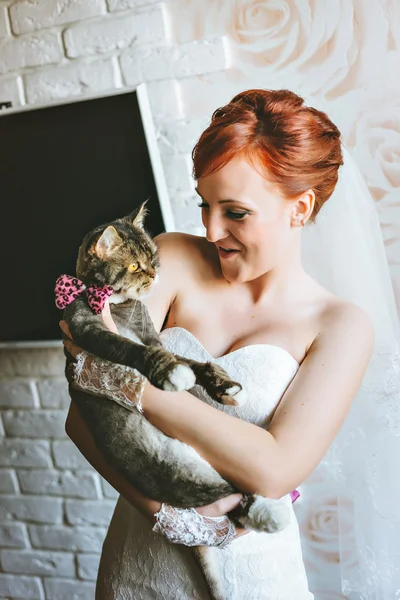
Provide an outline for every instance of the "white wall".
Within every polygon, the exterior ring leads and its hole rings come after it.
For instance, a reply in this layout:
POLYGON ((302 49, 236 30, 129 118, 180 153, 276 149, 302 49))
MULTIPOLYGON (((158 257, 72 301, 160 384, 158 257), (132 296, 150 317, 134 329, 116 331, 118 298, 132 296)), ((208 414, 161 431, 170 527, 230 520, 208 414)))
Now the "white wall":
MULTIPOLYGON (((290 88, 303 95, 317 107, 327 111, 343 132, 344 140, 360 166, 379 207, 397 298, 400 307, 400 85, 399 80, 400 6, 397 0, 317 0, 174 0, 162 4, 153 0, 21 0, 0 2, 0 102, 43 105, 71 97, 106 93, 119 88, 131 88, 143 81, 149 82, 148 89, 177 229, 197 232, 200 222, 190 176, 190 150, 214 109, 240 90, 250 87, 290 88)), ((0 351, 0 435, 5 436, 0 452, 0 567, 0 598, 69 600, 79 593, 79 598, 93 599, 93 586, 101 543, 114 503, 114 493, 103 483, 65 437, 63 427, 68 400, 63 375, 63 354, 54 349, 0 351)), ((324 476, 316 472, 297 510, 302 530, 306 565, 317 600, 338 600, 342 597, 337 582, 336 501, 324 476)))

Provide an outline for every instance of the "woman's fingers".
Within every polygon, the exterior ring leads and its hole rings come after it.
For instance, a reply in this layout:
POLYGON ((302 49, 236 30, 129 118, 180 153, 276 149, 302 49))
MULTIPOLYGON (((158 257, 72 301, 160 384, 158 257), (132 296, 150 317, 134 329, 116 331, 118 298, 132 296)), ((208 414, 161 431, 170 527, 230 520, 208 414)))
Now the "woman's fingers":
POLYGON ((68 325, 66 321, 62 320, 59 322, 59 326, 63 332, 70 339, 63 339, 62 341, 65 347, 69 354, 75 358, 81 351, 82 353, 82 348, 75 344, 72 339, 72 335, 68 325))
POLYGON ((75 344, 72 340, 70 340, 64 339, 66 340, 62 340, 65 347, 69 353, 70 354, 75 358, 76 358, 78 354, 82 352, 82 348, 81 348, 75 344))
POLYGON ((59 326, 65 335, 66 335, 71 339, 73 339, 68 325, 66 321, 62 320, 59 322, 59 326))
POLYGON ((222 516, 226 514, 235 508, 240 502, 242 498, 242 494, 238 493, 230 495, 215 502, 209 505, 195 508, 199 514, 206 516, 217 517, 222 516))
POLYGON ((238 506, 240 503, 243 497, 241 493, 236 493, 228 496, 218 501, 222 514, 224 514, 228 513, 238 506))

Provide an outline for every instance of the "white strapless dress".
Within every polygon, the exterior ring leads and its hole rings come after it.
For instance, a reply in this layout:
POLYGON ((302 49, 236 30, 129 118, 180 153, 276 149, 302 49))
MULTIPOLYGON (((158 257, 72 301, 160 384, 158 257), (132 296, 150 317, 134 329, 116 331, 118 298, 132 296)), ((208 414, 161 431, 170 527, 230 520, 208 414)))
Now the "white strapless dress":
MULTIPOLYGON (((183 546, 170 544, 161 536, 152 532, 150 522, 120 496, 104 544, 99 570, 96 594, 96 600, 209 600, 202 576, 193 558, 191 549, 183 546)), ((220 562, 228 598, 239 600, 312 600, 313 596, 309 590, 302 555, 298 526, 289 495, 283 499, 291 509, 291 522, 283 531, 272 534, 252 532, 235 540, 229 547, 220 550, 220 562)), ((221 406, 214 401, 197 385, 192 392, 207 403, 256 425, 266 426, 284 392, 297 372, 299 365, 287 351, 277 346, 265 344, 250 345, 239 349, 217 359, 212 358, 196 338, 188 331, 178 326, 162 331, 161 336, 163 344, 169 351, 200 361, 214 361, 226 370, 232 378, 240 382, 247 391, 247 402, 239 408, 221 406)))

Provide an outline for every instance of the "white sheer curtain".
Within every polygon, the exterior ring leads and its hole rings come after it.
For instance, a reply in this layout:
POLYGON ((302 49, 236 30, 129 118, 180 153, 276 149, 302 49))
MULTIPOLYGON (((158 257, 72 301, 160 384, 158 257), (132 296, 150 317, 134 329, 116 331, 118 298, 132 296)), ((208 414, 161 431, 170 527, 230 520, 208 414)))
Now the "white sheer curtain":
POLYGON ((307 225, 303 233, 303 264, 308 272, 334 293, 362 307, 373 319, 375 330, 375 350, 363 382, 344 426, 326 458, 337 485, 339 529, 340 565, 343 593, 353 600, 394 600, 400 597, 400 336, 399 321, 376 207, 357 167, 348 152, 344 149, 344 165, 340 168, 339 181, 334 193, 317 217, 315 224, 307 225))

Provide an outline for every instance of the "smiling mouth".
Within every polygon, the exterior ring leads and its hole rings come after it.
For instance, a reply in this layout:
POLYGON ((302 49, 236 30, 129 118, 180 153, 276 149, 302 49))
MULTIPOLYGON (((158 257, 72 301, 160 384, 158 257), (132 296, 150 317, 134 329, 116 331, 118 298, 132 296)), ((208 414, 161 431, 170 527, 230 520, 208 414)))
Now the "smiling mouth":
POLYGON ((240 251, 237 249, 233 248, 225 247, 221 245, 217 245, 217 248, 220 249, 227 251, 240 251))
POLYGON ((217 246, 217 248, 218 252, 221 257, 226 258, 231 257, 240 251, 236 249, 225 248, 221 246, 217 246))

